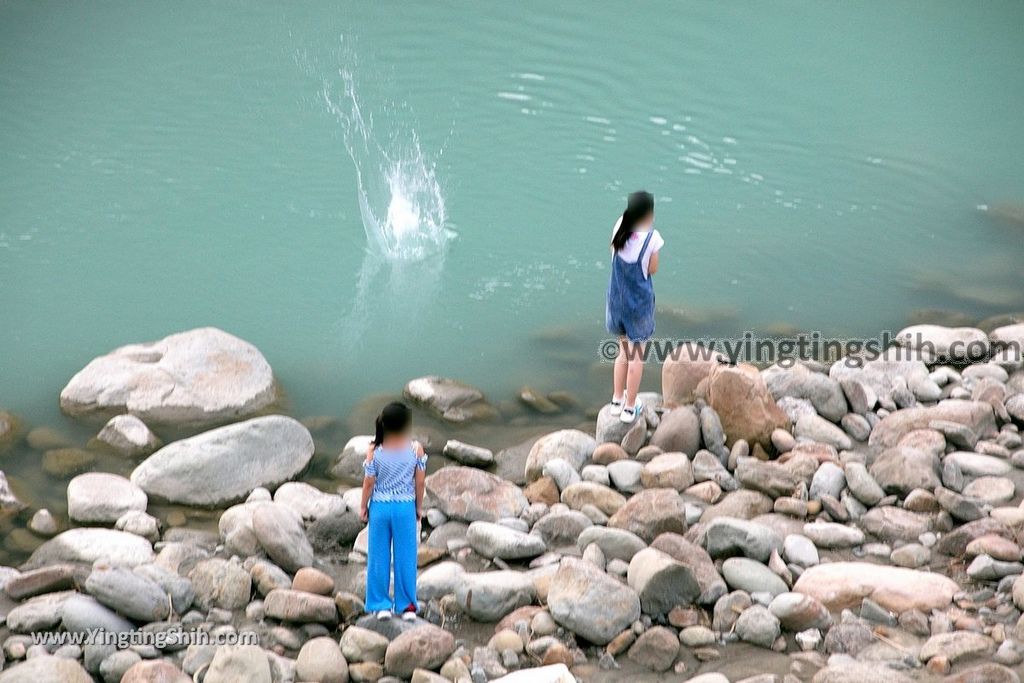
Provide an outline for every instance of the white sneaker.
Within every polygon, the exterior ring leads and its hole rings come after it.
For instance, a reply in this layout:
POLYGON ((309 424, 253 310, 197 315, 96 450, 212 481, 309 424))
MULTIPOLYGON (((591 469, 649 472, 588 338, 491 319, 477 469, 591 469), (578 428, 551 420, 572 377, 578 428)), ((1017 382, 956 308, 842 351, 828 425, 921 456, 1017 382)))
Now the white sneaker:
POLYGON ((610 408, 610 414, 614 416, 620 415, 622 410, 622 401, 620 400, 617 401, 613 399, 609 402, 610 408))
POLYGON ((620 421, 627 424, 633 423, 637 416, 643 413, 643 404, 637 399, 633 408, 623 407, 619 416, 620 421))
POLYGON ((412 622, 416 620, 417 616, 416 612, 411 611, 407 611, 402 614, 401 618, 403 621, 412 622))
POLYGON ((376 613, 376 619, 383 621, 389 620, 393 616, 391 610, 381 610, 376 613))

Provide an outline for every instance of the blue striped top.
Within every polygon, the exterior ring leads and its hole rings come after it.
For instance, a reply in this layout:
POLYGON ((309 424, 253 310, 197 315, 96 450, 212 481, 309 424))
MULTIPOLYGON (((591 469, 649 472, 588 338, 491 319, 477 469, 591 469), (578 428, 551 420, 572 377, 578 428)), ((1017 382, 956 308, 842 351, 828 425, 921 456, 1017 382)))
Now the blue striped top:
POLYGON ((416 469, 425 470, 427 456, 419 457, 411 447, 398 450, 385 450, 381 447, 377 447, 372 460, 364 461, 363 467, 365 476, 376 478, 371 501, 388 502, 402 502, 415 501, 415 481, 414 477, 416 469))

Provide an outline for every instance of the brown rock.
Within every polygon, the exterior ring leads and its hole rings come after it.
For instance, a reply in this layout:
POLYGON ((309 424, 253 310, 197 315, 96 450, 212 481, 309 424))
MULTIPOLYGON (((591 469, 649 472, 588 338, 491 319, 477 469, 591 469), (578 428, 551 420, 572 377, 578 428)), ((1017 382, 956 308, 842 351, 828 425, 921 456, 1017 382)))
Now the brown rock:
POLYGON ((949 606, 954 595, 961 590, 957 584, 945 576, 928 572, 862 562, 835 562, 818 565, 805 570, 793 587, 794 592, 806 594, 816 598, 832 611, 858 607, 864 598, 869 598, 889 610, 898 613, 913 609, 927 612, 933 609, 943 609, 949 606))
POLYGON ((75 566, 68 564, 58 564, 27 571, 9 580, 4 589, 8 596, 15 600, 19 601, 42 594, 72 589, 75 585, 75 566))
POLYGON ((436 671, 451 655, 455 648, 455 639, 451 633, 437 626, 426 624, 402 633, 389 644, 385 657, 385 672, 401 678, 410 678, 417 667, 436 671))
POLYGON ((595 464, 606 465, 619 460, 628 459, 628 455, 621 445, 611 442, 598 444, 592 456, 592 462, 595 464))
POLYGON ((679 651, 679 642, 674 632, 664 626, 656 626, 649 629, 639 636, 629 651, 628 656, 630 660, 653 671, 660 672, 666 671, 672 666, 679 651))
POLYGON ((687 530, 684 501, 676 490, 663 489, 647 489, 636 494, 626 501, 608 521, 608 527, 624 529, 633 532, 649 543, 662 533, 671 532, 682 534, 687 530))
POLYGON ((887 448, 896 446, 905 435, 912 431, 928 427, 930 422, 938 420, 955 422, 967 426, 976 434, 982 438, 996 433, 995 416, 991 406, 986 403, 954 399, 947 399, 933 406, 911 408, 895 411, 883 419, 872 431, 869 441, 870 446, 878 448, 887 448))
POLYGON ((300 591, 322 595, 331 595, 334 590, 334 580, 322 571, 309 567, 304 567, 299 569, 296 573, 292 583, 292 590, 300 591))
POLYGON ((529 503, 542 503, 550 506, 559 502, 560 494, 559 490, 554 480, 551 477, 543 476, 524 487, 523 491, 529 503))
POLYGON ((518 487, 494 475, 475 468, 459 466, 443 467, 426 478, 426 490, 437 505, 449 518, 469 522, 481 520, 495 522, 502 517, 517 517, 528 504, 526 497, 518 487))
POLYGON ((765 449, 772 449, 771 434, 776 428, 790 429, 789 418, 776 404, 757 368, 746 363, 735 366, 718 365, 711 370, 702 396, 717 413, 726 435, 726 444, 731 447, 737 440, 743 439, 752 445, 759 444, 765 449))
POLYGON ((675 356, 665 359, 662 368, 662 392, 666 408, 673 408, 680 405, 693 403, 697 395, 698 387, 720 363, 719 359, 726 359, 723 355, 703 346, 689 343, 677 347, 675 356))

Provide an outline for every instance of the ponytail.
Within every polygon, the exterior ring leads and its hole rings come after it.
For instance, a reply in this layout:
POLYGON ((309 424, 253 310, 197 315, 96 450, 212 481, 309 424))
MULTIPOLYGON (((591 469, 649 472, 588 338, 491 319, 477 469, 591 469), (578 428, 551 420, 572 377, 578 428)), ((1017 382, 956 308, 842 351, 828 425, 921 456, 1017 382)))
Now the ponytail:
POLYGON ((375 434, 373 443, 375 447, 381 446, 386 435, 404 432, 408 430, 411 424, 411 411, 406 405, 400 402, 393 402, 386 405, 375 420, 375 434))
POLYGON ((623 213, 618 226, 613 236, 611 244, 614 251, 618 251, 624 248, 637 223, 651 213, 654 209, 654 196, 645 191, 638 191, 629 195, 627 207, 623 213))

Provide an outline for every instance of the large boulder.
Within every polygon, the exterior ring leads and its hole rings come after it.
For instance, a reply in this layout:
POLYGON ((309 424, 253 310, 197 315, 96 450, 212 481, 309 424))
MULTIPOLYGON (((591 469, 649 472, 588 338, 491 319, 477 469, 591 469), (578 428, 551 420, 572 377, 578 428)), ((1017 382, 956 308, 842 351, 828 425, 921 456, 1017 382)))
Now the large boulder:
POLYGON ((149 457, 134 470, 130 479, 148 494, 171 502, 191 505, 212 506, 227 504, 243 499, 257 487, 273 487, 291 479, 304 470, 313 455, 314 445, 309 431, 294 418, 278 415, 270 415, 210 430, 190 438, 169 444, 149 457))
POLYGON ((215 328, 200 328, 172 335, 156 342, 127 345, 95 359, 73 377, 60 394, 60 406, 66 413, 76 416, 106 416, 128 412, 148 423, 186 425, 205 425, 252 416, 268 408, 278 397, 271 368, 260 352, 251 344, 215 328))
POLYGON ((590 642, 599 645, 604 645, 639 618, 641 613, 640 599, 633 589, 611 577, 589 562, 572 558, 564 558, 551 581, 548 594, 549 611, 556 622, 590 642))
POLYGON ((477 419, 486 419, 494 416, 497 411, 486 401, 482 392, 477 388, 454 379, 436 376, 426 376, 409 381, 403 391, 405 397, 425 407, 444 419, 453 422, 464 422, 477 419))
POLYGON ((425 485, 430 498, 447 517, 468 522, 481 521, 495 522, 502 518, 517 517, 529 503, 520 488, 492 474, 470 467, 452 466, 442 468, 427 477, 425 485))
POLYGON ((34 551, 25 565, 26 570, 63 562, 89 564, 102 560, 110 564, 133 566, 149 562, 153 560, 153 550, 149 541, 142 537, 130 533, 102 528, 76 528, 68 530, 45 542, 34 551))
POLYGON ((662 368, 662 391, 665 408, 673 408, 680 405, 693 403, 697 396, 698 386, 726 359, 724 355, 705 346, 692 343, 686 343, 676 348, 674 354, 665 359, 662 368))
POLYGON ((991 405, 987 403, 957 399, 946 399, 933 406, 909 408, 893 412, 881 420, 873 429, 869 439, 869 445, 878 448, 887 448, 895 446, 911 431, 927 428, 932 421, 946 421, 958 423, 971 429, 976 436, 983 438, 994 435, 996 431, 995 416, 991 405))
POLYGON ((548 434, 535 441, 528 455, 525 466, 525 474, 527 481, 533 481, 541 477, 543 473, 544 465, 551 460, 560 459, 565 461, 578 471, 586 461, 590 459, 597 446, 597 442, 594 437, 579 430, 573 429, 565 429, 548 434))
POLYGON ((917 609, 927 613, 934 609, 942 610, 950 605, 954 596, 960 589, 956 582, 939 574, 864 562, 833 562, 807 568, 793 587, 793 592, 805 594, 815 598, 833 611, 859 607, 864 598, 868 598, 894 612, 900 613, 913 609, 917 609))
POLYGON ((703 388, 702 396, 718 414, 730 447, 740 439, 752 445, 756 443, 767 449, 772 449, 771 434, 776 428, 788 429, 790 425, 789 419, 776 403, 757 368, 751 365, 742 364, 735 366, 720 365, 711 371, 703 388))

